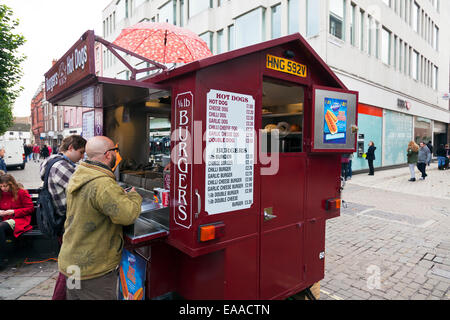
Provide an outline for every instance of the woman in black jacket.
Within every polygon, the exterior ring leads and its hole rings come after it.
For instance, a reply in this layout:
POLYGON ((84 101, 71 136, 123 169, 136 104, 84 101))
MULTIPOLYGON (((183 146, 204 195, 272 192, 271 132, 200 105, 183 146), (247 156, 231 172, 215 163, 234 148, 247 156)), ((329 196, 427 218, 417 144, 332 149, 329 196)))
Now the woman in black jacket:
POLYGON ((373 141, 370 141, 368 150, 366 154, 367 155, 366 159, 368 160, 369 170, 369 175, 373 176, 374 174, 374 168, 373 163, 376 158, 375 157, 375 152, 376 148, 373 141))

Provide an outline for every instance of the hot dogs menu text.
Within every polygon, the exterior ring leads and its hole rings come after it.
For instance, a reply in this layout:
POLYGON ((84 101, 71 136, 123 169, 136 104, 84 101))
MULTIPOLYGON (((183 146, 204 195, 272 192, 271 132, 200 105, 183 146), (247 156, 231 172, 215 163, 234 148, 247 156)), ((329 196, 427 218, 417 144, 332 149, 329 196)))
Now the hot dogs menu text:
POLYGON ((254 156, 255 101, 252 96, 216 90, 212 90, 207 94, 206 142, 205 159, 206 163, 205 182, 205 211, 209 214, 216 214, 250 208, 253 202, 254 156))

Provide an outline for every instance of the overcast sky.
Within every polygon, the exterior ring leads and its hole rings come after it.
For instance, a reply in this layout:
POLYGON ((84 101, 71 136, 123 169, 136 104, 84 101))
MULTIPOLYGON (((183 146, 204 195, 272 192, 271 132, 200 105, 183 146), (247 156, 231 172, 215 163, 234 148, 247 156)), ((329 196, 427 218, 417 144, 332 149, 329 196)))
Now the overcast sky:
POLYGON ((61 58, 85 31, 94 29, 97 35, 102 35, 102 11, 112 0, 0 0, 0 4, 5 4, 14 10, 14 17, 20 19, 20 24, 16 31, 22 34, 28 41, 20 49, 28 58, 22 65, 24 74, 20 84, 24 89, 15 104, 13 112, 15 116, 30 116, 30 103, 40 84, 44 79, 44 73, 50 69, 52 60, 61 58))

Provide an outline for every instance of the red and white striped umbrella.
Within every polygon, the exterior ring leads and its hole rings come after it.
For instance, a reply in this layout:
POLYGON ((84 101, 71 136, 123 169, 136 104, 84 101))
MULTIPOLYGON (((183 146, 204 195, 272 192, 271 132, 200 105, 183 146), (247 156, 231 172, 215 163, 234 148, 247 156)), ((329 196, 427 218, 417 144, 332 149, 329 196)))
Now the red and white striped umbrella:
POLYGON ((161 23, 143 22, 124 29, 114 42, 114 44, 150 59, 164 64, 169 63, 187 63, 205 58, 211 56, 212 54, 207 45, 199 36, 187 29, 178 27, 168 23, 161 23))

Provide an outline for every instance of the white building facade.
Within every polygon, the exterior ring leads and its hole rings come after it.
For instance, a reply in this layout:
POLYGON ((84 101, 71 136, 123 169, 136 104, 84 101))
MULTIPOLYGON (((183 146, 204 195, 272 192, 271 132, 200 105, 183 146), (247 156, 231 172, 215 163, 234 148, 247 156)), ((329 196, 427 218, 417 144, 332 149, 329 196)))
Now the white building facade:
MULTIPOLYGON (((450 65, 450 1, 435 0, 213 0, 114 0, 103 12, 103 38, 112 42, 120 33, 121 29, 143 21, 167 22, 190 29, 199 35, 209 45, 213 55, 298 32, 303 36, 350 90, 358 91, 360 104, 359 121, 360 133, 366 150, 369 141, 373 141, 377 147, 375 165, 384 167, 406 163, 406 147, 409 141, 433 141, 435 148, 442 143, 448 143, 450 118, 449 101, 443 98, 449 91, 450 65)), ((103 76, 129 79, 129 72, 112 54, 103 49, 103 76)), ((355 154, 353 170, 368 168, 366 162, 355 154)))

